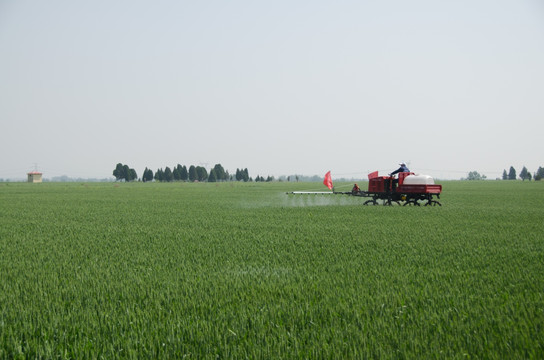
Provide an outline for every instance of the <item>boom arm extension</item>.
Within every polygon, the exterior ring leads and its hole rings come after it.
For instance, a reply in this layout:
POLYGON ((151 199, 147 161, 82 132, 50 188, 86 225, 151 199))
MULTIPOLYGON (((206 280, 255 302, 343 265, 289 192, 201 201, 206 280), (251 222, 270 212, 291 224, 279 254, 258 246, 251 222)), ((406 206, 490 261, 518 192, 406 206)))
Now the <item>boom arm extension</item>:
POLYGON ((322 192, 300 191, 294 191, 292 192, 288 192, 285 194, 292 195, 344 195, 349 195, 354 196, 365 197, 372 196, 367 193, 367 192, 363 191, 353 192, 338 192, 334 191, 330 192, 322 192))

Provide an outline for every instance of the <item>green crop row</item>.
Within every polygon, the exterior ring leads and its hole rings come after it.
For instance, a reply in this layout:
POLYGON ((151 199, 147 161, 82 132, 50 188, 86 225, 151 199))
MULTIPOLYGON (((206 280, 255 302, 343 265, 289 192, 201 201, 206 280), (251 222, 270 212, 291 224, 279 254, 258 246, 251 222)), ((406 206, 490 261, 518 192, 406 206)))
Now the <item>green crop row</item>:
POLYGON ((210 183, 0 184, 0 358, 422 358, 542 358, 544 354, 544 185, 537 182, 443 182, 442 207, 362 206, 362 199, 341 195, 287 195, 285 191, 315 189, 312 183, 210 183))

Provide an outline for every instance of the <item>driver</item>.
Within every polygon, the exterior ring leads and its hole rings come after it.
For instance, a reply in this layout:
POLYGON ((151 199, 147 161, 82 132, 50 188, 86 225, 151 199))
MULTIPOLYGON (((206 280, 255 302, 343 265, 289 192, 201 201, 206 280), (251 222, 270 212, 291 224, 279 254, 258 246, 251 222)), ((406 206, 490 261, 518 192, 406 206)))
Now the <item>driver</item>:
POLYGON ((410 170, 409 170, 404 162, 403 162, 399 164, 400 166, 400 168, 390 173, 389 175, 392 176, 398 173, 405 172, 410 172, 410 170))

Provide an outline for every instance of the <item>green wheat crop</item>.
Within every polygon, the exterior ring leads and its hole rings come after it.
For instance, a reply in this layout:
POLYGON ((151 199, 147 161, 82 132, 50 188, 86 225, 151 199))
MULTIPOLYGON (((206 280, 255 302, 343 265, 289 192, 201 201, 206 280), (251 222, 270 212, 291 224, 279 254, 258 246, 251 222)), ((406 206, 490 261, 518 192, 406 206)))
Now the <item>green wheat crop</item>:
POLYGON ((544 358, 544 183, 515 181, 443 182, 442 207, 362 206, 362 199, 339 195, 307 196, 285 195, 285 191, 311 189, 315 183, 210 183, 0 184, 0 358, 285 358, 501 358, 544 358))

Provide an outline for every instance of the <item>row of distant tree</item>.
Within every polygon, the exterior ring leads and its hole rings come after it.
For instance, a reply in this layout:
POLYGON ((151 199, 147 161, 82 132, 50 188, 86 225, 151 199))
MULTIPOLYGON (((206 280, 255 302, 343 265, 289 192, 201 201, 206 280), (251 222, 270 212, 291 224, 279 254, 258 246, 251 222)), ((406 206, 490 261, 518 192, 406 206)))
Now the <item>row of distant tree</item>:
MULTIPOLYGON (((538 182, 544 178, 544 167, 539 167, 537 171, 533 174, 524 166, 519 174, 519 178, 523 180, 529 180, 533 179, 538 182)), ((502 175, 502 180, 517 180, 517 173, 514 167, 512 165, 507 173, 505 168, 502 175)))
MULTIPOLYGON (((205 167, 192 165, 188 167, 183 165, 178 164, 172 168, 168 167, 158 169, 154 172, 150 169, 146 167, 140 180, 144 182, 154 181, 166 182, 181 181, 200 182, 205 181, 209 182, 232 181, 254 181, 250 176, 247 168, 243 169, 236 169, 236 172, 233 176, 226 171, 221 164, 217 164, 208 172, 205 167)), ((126 181, 126 182, 138 180, 137 172, 128 166, 118 162, 113 174, 117 181, 126 181)), ((268 176, 266 179, 261 176, 256 176, 255 181, 274 181, 274 177, 268 176)))
MULTIPOLYGON (((152 180, 163 182, 181 181, 200 182, 205 181, 209 182, 232 181, 247 181, 266 182, 273 181, 274 177, 268 176, 266 179, 261 176, 257 176, 254 181, 249 175, 248 169, 236 169, 236 173, 233 176, 226 171, 221 164, 217 164, 208 172, 205 167, 192 165, 188 167, 178 164, 172 168, 168 167, 158 169, 154 172, 146 167, 140 180, 135 170, 119 162, 113 172, 113 175, 117 181, 124 181, 128 182, 138 180, 145 182, 154 181, 152 180)), ((533 174, 524 166, 518 176, 523 180, 532 180, 539 181, 544 179, 544 167, 539 167, 537 171, 533 174)), ((502 180, 516 180, 518 177, 515 167, 511 166, 508 172, 504 170, 502 176, 502 180)), ((476 171, 472 171, 468 173, 467 180, 483 180, 487 178, 486 175, 480 174, 476 171)), ((291 181, 290 176, 286 181, 291 181)), ((296 182, 300 178, 296 176, 296 182)))
MULTIPOLYGON (((544 177, 544 167, 539 167, 537 171, 533 174, 524 166, 519 174, 519 178, 523 180, 530 180, 534 179, 536 181, 541 181, 544 177)), ((502 180, 516 180, 518 176, 515 169, 512 165, 507 173, 505 168, 502 175, 502 180)), ((484 180, 487 178, 486 175, 480 174, 476 171, 472 171, 468 173, 467 180, 484 180)))

